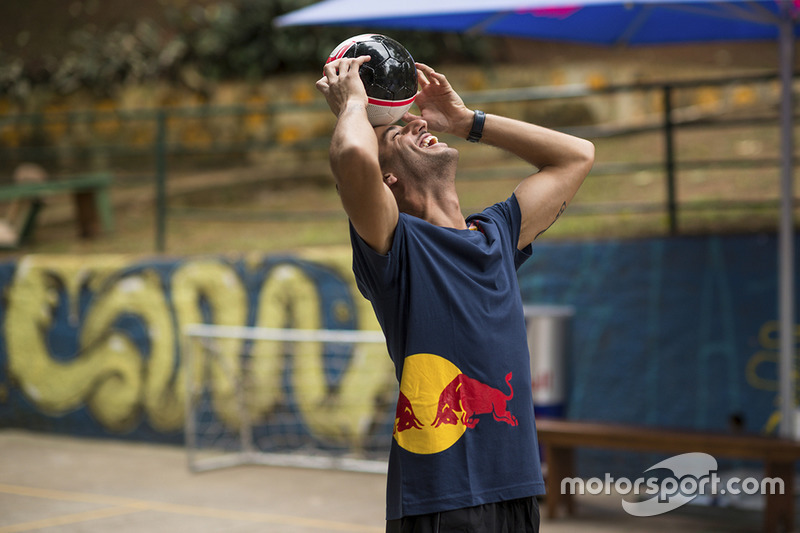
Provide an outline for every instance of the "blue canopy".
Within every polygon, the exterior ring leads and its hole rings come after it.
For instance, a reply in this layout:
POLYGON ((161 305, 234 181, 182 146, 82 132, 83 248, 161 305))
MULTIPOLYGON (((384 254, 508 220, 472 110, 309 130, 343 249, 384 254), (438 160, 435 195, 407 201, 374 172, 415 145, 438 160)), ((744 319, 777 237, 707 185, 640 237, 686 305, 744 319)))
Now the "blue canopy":
POLYGON ((627 2, 610 0, 498 0, 493 2, 485 0, 408 0, 390 3, 347 0, 327 0, 278 18, 277 25, 352 25, 387 29, 400 28, 450 32, 461 32, 558 40, 583 43, 637 45, 715 41, 778 40, 779 22, 782 16, 780 4, 775 0, 756 1, 740 0, 679 0, 667 2, 660 0, 635 0, 627 2))

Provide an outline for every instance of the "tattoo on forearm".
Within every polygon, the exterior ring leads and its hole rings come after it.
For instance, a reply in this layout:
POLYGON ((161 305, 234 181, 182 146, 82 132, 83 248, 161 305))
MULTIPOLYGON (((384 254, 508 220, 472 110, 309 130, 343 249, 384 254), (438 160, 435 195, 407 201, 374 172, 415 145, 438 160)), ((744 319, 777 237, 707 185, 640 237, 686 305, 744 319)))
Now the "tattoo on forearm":
POLYGON ((567 205, 566 202, 563 202, 559 210, 554 219, 548 227, 544 229, 540 232, 534 237, 534 241, 537 238, 546 231, 558 220, 561 215, 565 210, 567 205))

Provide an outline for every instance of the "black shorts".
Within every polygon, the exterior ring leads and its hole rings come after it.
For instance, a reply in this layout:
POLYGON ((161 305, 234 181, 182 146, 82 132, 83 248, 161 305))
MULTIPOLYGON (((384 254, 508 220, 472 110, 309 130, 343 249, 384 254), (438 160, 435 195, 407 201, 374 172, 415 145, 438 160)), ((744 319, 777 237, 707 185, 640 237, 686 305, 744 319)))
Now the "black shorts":
POLYGON ((538 533, 540 520, 538 503, 535 497, 525 498, 430 514, 409 516, 400 519, 387 521, 385 533, 538 533))

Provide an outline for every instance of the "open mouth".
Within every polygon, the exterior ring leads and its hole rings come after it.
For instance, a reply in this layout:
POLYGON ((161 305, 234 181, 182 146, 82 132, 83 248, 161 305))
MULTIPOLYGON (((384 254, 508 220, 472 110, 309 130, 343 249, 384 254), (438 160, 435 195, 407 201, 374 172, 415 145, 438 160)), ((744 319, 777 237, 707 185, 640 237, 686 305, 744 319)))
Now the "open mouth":
POLYGON ((434 145, 438 143, 438 138, 432 135, 428 134, 421 139, 419 146, 422 148, 427 148, 434 145))

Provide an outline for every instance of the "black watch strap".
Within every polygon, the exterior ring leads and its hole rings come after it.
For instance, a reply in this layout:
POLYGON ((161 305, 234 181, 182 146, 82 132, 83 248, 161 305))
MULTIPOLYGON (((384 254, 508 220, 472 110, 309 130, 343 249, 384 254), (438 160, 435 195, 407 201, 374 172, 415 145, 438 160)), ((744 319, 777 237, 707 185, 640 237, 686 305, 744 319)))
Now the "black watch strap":
POLYGON ((481 139, 485 120, 485 113, 480 110, 475 110, 473 120, 472 127, 467 138, 468 141, 477 143, 481 139))

